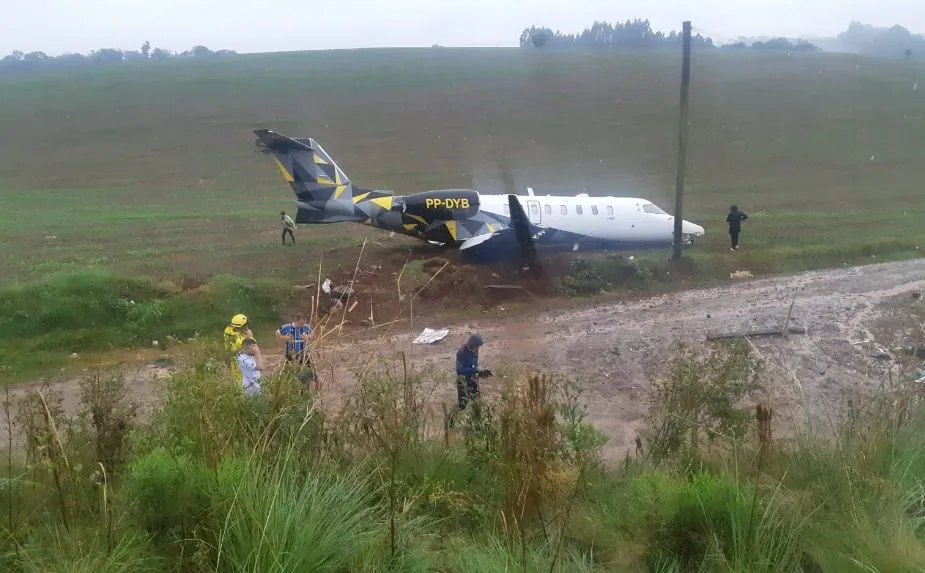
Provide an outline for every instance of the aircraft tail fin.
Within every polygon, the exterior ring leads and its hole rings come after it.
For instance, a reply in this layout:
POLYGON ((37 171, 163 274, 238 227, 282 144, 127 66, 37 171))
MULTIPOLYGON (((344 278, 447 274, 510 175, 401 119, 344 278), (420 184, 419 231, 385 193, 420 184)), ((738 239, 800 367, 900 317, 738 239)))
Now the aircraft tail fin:
POLYGON ((289 183, 299 202, 308 203, 325 202, 331 200, 339 200, 352 201, 353 187, 351 181, 317 142, 310 138, 292 138, 268 129, 259 129, 254 131, 257 137, 257 143, 271 152, 284 179, 289 183))

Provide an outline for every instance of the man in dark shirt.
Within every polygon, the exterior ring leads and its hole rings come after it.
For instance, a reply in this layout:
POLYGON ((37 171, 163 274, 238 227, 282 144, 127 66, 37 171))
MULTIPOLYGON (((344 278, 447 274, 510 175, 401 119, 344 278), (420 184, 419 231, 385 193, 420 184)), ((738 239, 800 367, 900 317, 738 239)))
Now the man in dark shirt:
POLYGON ((492 376, 491 370, 479 370, 478 357, 479 349, 485 342, 480 334, 472 334, 466 343, 458 349, 456 356, 456 368, 458 401, 459 409, 464 411, 469 400, 477 398, 479 393, 478 378, 492 376))
POLYGON ((731 205, 726 221, 729 226, 729 232, 731 239, 731 250, 738 250, 739 246, 739 237, 741 230, 741 222, 748 218, 747 214, 738 209, 737 205, 731 205))

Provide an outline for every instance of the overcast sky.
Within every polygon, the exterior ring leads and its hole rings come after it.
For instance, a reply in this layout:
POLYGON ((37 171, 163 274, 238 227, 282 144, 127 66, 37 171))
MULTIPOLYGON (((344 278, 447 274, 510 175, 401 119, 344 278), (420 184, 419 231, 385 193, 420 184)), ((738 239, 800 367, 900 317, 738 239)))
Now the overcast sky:
POLYGON ((199 43, 214 49, 233 49, 239 52, 394 46, 515 46, 521 30, 533 24, 544 25, 567 32, 578 32, 596 19, 614 22, 639 17, 648 18, 657 30, 680 29, 680 22, 690 18, 695 29, 722 42, 742 36, 778 35, 791 36, 833 35, 845 29, 852 19, 882 27, 900 23, 915 32, 925 32, 925 0, 454 0, 325 0, 276 2, 261 0, 0 0, 0 55, 13 51, 86 52, 103 47, 137 49, 144 40, 171 50, 185 50, 199 43))

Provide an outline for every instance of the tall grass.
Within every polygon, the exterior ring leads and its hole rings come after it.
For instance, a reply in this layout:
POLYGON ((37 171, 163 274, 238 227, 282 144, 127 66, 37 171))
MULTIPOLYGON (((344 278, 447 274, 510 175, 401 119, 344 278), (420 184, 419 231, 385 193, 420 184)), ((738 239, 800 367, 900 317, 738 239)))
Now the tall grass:
POLYGON ((145 424, 129 414, 131 405, 120 379, 87 378, 79 415, 65 415, 52 388, 39 389, 21 401, 17 429, 26 434, 27 459, 0 491, 10 512, 0 525, 0 562, 9 571, 248 571, 452 572, 485 571, 623 571, 764 572, 919 571, 925 569, 925 437, 925 410, 918 387, 892 388, 855 407, 825 435, 800 434, 791 445, 773 442, 766 431, 749 432, 756 420, 749 399, 756 369, 748 346, 724 345, 709 354, 679 353, 653 395, 652 419, 640 455, 614 468, 602 463, 598 452, 603 440, 584 418, 577 385, 558 376, 511 372, 497 378, 502 391, 481 398, 443 427, 426 408, 432 388, 426 375, 401 362, 369 370, 352 397, 339 411, 321 407, 316 393, 303 391, 300 381, 285 372, 267 377, 264 396, 248 399, 228 378, 221 351, 204 343, 188 364, 164 384, 159 408, 145 424), (112 432, 117 420, 124 425, 124 440, 112 432))
POLYGON ((373 502, 373 492, 361 466, 347 472, 334 475, 323 469, 288 467, 285 459, 274 464, 248 463, 223 472, 217 487, 219 529, 216 553, 215 569, 241 573, 248 572, 280 573, 302 571, 343 571, 360 558, 374 539, 375 534, 386 527, 386 518, 381 507, 373 502))

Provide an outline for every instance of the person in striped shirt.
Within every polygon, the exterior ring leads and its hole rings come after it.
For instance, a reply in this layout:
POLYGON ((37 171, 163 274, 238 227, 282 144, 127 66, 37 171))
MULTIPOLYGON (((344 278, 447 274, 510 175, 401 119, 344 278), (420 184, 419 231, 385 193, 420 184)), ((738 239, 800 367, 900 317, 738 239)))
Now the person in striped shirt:
POLYGON ((298 313, 294 321, 281 326, 277 332, 277 338, 282 341, 286 341, 286 351, 285 355, 287 362, 297 361, 301 364, 306 365, 311 365, 308 349, 308 342, 312 335, 312 330, 306 321, 306 316, 302 313, 298 313))

